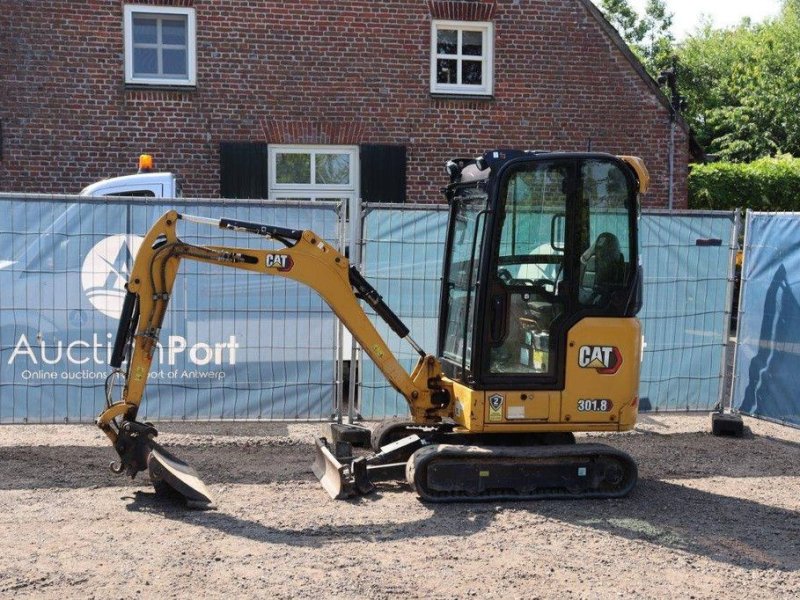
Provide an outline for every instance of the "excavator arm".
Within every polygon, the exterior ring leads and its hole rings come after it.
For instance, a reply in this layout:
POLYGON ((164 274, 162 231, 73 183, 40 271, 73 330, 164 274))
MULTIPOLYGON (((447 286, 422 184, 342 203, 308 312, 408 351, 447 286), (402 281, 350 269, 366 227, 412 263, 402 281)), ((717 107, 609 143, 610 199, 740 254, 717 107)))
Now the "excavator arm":
POLYGON ((151 439, 157 434, 151 425, 136 420, 181 260, 191 260, 287 278, 306 285, 318 292, 397 391, 408 401, 413 422, 421 424, 437 423, 450 415, 450 392, 442 380, 441 366, 435 357, 427 354, 410 338, 408 329, 383 301, 380 295, 338 251, 312 231, 290 229, 228 219, 210 219, 170 211, 162 216, 147 233, 137 255, 130 277, 111 361, 113 371, 106 386, 106 408, 97 419, 97 424, 111 440, 120 456, 120 463, 112 464, 112 470, 133 475, 146 468, 152 454, 157 454, 168 467, 191 468, 170 455, 151 439), (251 249, 192 245, 178 238, 177 229, 180 220, 259 235, 283 244, 281 249, 251 249), (365 300, 399 337, 407 339, 421 357, 410 375, 392 353, 359 303, 359 299, 365 300), (120 376, 125 379, 119 401, 112 400, 115 379, 120 376))

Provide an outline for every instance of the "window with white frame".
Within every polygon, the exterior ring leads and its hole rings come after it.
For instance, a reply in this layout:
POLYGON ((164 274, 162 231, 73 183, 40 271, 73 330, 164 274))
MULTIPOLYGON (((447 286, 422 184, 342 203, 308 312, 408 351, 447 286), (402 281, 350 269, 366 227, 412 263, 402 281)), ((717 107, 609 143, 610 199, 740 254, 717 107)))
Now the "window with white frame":
POLYGON ((125 5, 124 10, 125 71, 125 82, 133 84, 169 85, 196 85, 196 37, 195 10, 191 8, 151 6, 147 5, 125 5))
POLYGON ((433 21, 431 37, 431 93, 491 95, 493 91, 493 24, 488 22, 433 21))
POLYGON ((358 192, 358 148, 353 146, 313 146, 291 145, 269 145, 269 199, 331 200, 344 201, 354 198, 358 192))

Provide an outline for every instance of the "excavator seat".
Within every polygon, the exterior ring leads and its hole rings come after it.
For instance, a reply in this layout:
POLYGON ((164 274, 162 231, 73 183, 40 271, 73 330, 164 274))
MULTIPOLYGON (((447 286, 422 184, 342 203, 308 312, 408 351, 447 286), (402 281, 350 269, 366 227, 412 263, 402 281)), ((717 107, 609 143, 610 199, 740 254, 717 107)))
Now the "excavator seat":
POLYGON ((608 303, 611 294, 625 285, 625 258, 621 251, 619 240, 613 233, 603 232, 598 235, 594 243, 580 256, 581 266, 579 293, 579 300, 582 305, 600 306, 608 303))

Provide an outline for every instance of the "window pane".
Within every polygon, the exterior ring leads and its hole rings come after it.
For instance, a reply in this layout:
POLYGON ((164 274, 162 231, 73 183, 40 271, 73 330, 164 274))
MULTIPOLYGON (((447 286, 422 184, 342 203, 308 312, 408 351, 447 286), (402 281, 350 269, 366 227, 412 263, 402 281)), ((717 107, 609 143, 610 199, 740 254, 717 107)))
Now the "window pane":
POLYGON ((158 75, 158 65, 157 52, 155 49, 145 48, 134 48, 133 59, 133 70, 135 75, 158 75))
POLYGON ((457 61, 452 59, 439 59, 437 62, 437 83, 444 84, 453 84, 457 83, 457 61))
POLYGON ((153 43, 157 43, 157 20, 154 18, 139 16, 134 16, 133 21, 133 40, 135 44, 153 43))
POLYGON ((581 258, 579 301, 585 305, 601 306, 609 303, 613 294, 617 291, 625 288, 632 266, 630 262, 630 235, 628 208, 629 183, 624 174, 616 164, 607 161, 592 160, 584 162, 581 169, 582 200, 589 208, 589 231, 581 235, 580 247, 582 251, 581 258))
POLYGON ((186 45, 186 18, 174 19, 162 19, 162 44, 181 45, 186 45))
POLYGON ((482 62, 474 61, 463 61, 462 66, 462 84, 479 85, 482 83, 482 62))
POLYGON ((458 32, 455 30, 443 30, 441 29, 437 31, 437 53, 455 55, 457 52, 457 42, 458 32))
POLYGON ((451 222, 451 230, 452 243, 446 260, 449 264, 448 280, 443 292, 447 295, 446 304, 447 315, 445 328, 444 357, 458 364, 465 362, 468 369, 471 367, 472 353, 472 332, 475 319, 475 301, 478 273, 477 262, 480 255, 484 221, 483 216, 487 198, 486 193, 474 188, 463 190, 463 195, 455 196, 452 206, 454 218, 451 222))
POLYGON ((341 185, 350 183, 350 157, 346 154, 316 154, 316 184, 339 184, 341 185))
POLYGON ((495 284, 503 289, 507 309, 491 314, 487 317, 505 320, 503 344, 490 347, 490 368, 492 373, 554 374, 554 361, 550 360, 549 340, 554 332, 554 325, 564 310, 564 298, 558 295, 558 280, 563 276, 566 258, 564 252, 552 247, 554 233, 563 222, 567 206, 567 191, 571 171, 566 163, 541 163, 522 166, 501 182, 502 218, 502 230, 497 262, 495 284))
POLYGON ((187 55, 186 50, 175 50, 165 49, 163 52, 163 73, 166 75, 187 75, 188 71, 187 64, 187 55))
POLYGON ((294 153, 278 153, 276 156, 276 182, 280 184, 307 184, 311 182, 311 175, 310 154, 294 153))
POLYGON ((464 31, 462 34, 462 54, 476 56, 481 56, 483 52, 483 34, 479 31, 464 31))

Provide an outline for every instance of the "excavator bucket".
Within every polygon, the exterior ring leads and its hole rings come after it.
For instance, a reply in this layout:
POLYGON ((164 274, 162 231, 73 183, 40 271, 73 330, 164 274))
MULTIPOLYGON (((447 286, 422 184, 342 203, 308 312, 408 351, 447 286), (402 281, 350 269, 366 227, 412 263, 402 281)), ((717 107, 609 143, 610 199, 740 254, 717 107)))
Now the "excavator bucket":
POLYGON ((210 492, 198 475, 197 471, 159 445, 151 441, 151 451, 148 458, 149 475, 158 494, 183 497, 188 507, 203 510, 215 508, 210 492))

